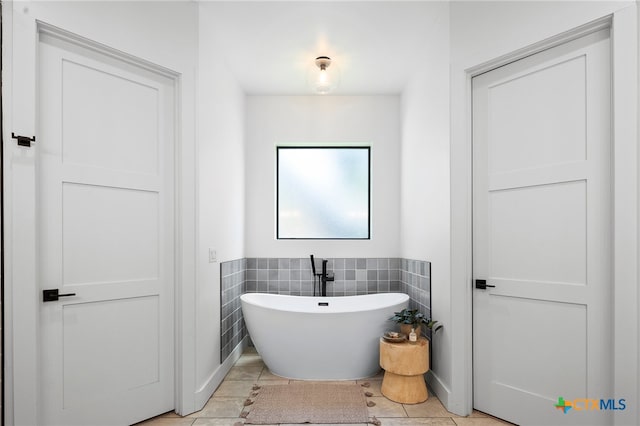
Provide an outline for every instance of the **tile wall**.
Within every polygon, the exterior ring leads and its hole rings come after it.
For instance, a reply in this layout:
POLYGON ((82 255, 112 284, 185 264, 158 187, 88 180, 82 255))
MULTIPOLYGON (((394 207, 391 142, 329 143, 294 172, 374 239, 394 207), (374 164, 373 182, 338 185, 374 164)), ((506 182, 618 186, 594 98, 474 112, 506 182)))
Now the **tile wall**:
POLYGON ((401 259, 400 276, 400 291, 410 296, 409 309, 417 309, 428 317, 431 317, 431 263, 426 261, 405 259, 401 259))
POLYGON ((247 259, 238 259, 231 261, 220 263, 221 277, 221 323, 220 334, 221 338, 220 345, 220 362, 222 363, 247 334, 242 315, 240 300, 240 296, 245 292, 247 259))
MULTIPOLYGON (((249 292, 310 296, 314 295, 314 283, 309 256, 304 258, 248 258, 221 263, 221 363, 228 356, 247 333, 244 324, 240 307, 240 295, 249 292)), ((327 283, 327 296, 343 296, 390 292, 401 292, 410 295, 410 308, 417 308, 430 317, 430 292, 431 288, 430 273, 430 262, 397 258, 328 258, 327 268, 334 273, 335 281, 327 283)), ((322 262, 316 259, 316 266, 322 262)), ((321 265, 316 270, 320 272, 321 265)))
MULTIPOLYGON (((357 295, 384 292, 395 292, 400 291, 400 259, 394 258, 329 258, 327 266, 328 271, 334 271, 335 281, 327 283, 327 296, 357 295)), ((312 272, 310 258, 282 258, 278 259, 256 258, 247 258, 247 292, 259 292, 294 295, 312 296, 314 291, 312 272)), ((316 273, 321 271, 321 259, 316 259, 316 273)))

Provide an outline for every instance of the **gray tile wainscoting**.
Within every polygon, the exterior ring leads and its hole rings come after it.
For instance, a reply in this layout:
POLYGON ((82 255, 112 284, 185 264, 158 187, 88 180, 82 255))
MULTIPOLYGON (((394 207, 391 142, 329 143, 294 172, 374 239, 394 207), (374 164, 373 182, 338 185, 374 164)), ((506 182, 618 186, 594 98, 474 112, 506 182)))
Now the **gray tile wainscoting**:
MULTIPOLYGON (((328 258, 327 268, 334 273, 335 281, 327 283, 327 296, 338 296, 359 295, 384 292, 400 292, 400 259, 396 258, 328 258)), ((247 279, 246 292, 254 292, 309 296, 313 296, 313 279, 310 258, 247 258, 247 279)))
MULTIPOLYGON (((222 363, 247 334, 240 306, 240 294, 254 292, 293 295, 310 296, 314 294, 312 270, 309 257, 303 258, 246 258, 221 263, 221 361, 222 363)), ((426 261, 397 258, 328 258, 328 270, 334 273, 335 281, 327 283, 327 296, 344 296, 391 292, 401 292, 410 295, 409 307, 418 309, 429 317, 431 310, 431 263, 426 261)))
POLYGON ((246 270, 247 259, 239 259, 220 263, 221 282, 220 291, 221 289, 220 337, 220 362, 222 363, 247 334, 243 319, 240 301, 240 296, 245 292, 247 268, 246 270))
POLYGON ((427 261, 405 259, 401 259, 400 278, 401 282, 400 287, 402 292, 410 295, 409 308, 413 309, 417 309, 428 317, 431 317, 431 263, 427 261))

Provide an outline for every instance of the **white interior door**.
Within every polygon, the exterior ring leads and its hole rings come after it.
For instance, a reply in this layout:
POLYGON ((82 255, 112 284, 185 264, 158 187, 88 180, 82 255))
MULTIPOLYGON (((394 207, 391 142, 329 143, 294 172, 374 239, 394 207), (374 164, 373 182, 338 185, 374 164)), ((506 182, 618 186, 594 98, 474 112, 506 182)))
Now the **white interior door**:
POLYGON ((37 259, 38 279, 40 290, 56 289, 67 297, 45 303, 40 292, 40 424, 74 425, 129 424, 174 409, 174 277, 173 160, 174 116, 173 81, 130 60, 125 61, 100 50, 99 46, 87 46, 42 28, 39 33, 37 71, 38 85, 37 142, 31 149, 36 151, 37 259))
POLYGON ((612 290, 611 242, 610 49, 609 30, 601 30, 473 78, 473 258, 474 280, 483 279, 492 287, 479 290, 475 284, 473 300, 473 342, 474 408, 518 424, 611 424, 611 411, 555 409, 559 396, 569 401, 579 398, 612 398, 611 370, 612 326, 611 298, 612 290))

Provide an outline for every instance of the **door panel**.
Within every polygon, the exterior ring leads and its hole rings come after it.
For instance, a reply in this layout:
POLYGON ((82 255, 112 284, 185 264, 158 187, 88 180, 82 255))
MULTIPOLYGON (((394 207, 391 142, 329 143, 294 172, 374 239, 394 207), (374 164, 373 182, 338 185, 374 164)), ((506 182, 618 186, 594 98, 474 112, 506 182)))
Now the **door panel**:
POLYGON ((523 187, 506 190, 490 191, 488 196, 491 240, 490 255, 492 275, 496 277, 526 280, 532 282, 552 282, 578 284, 585 285, 586 271, 586 238, 585 234, 586 220, 585 208, 586 202, 586 184, 584 180, 523 187))
POLYGON ((153 384, 159 381, 160 362, 161 356, 159 344, 159 304, 158 295, 90 303, 66 304, 62 310, 62 327, 64 331, 62 349, 64 363, 63 404, 64 408, 71 408, 98 403, 110 394, 153 384), (100 383, 100 387, 94 388, 96 383, 100 383))
POLYGON ((103 69, 97 69, 65 59, 62 62, 62 96, 63 162, 140 173, 156 174, 158 170, 158 118, 159 91, 154 87, 148 86, 132 77, 125 76, 120 73, 111 73, 103 69), (86 143, 87 129, 89 129, 94 140, 90 145, 86 143), (101 103, 95 103, 94 99, 101 99, 101 103), (126 128, 127 135, 121 133, 126 128), (90 109, 85 105, 93 105, 90 109), (115 105, 118 109, 112 110, 115 105))
POLYGON ((491 305, 494 312, 490 326, 491 332, 500 335, 493 342, 499 345, 503 342, 509 342, 510 351, 494 351, 492 354, 493 364, 502 367, 495 370, 495 382, 500 386, 506 386, 543 396, 549 389, 564 388, 571 395, 586 395, 586 309, 584 305, 559 302, 507 295, 494 297, 491 305), (557 332, 558 324, 572 332, 563 334, 557 332), (522 374, 521 370, 524 366, 536 374, 522 374), (552 348, 563 356, 557 356, 543 348, 552 348), (544 319, 539 318, 540 312, 546 313, 544 319), (554 364, 554 368, 549 368, 550 363, 554 364))
POLYGON ((57 288, 63 294, 75 295, 40 304, 40 354, 42 410, 40 416, 41 424, 130 424, 174 409, 173 290, 173 138, 174 131, 173 80, 144 67, 49 32, 39 33, 38 50, 38 113, 37 178, 39 282, 42 289, 57 288))
POLYGON ((63 260, 63 284, 92 285, 99 283, 110 283, 146 280, 156 280, 160 277, 158 243, 160 239, 159 214, 158 210, 159 194, 154 191, 143 191, 135 189, 71 183, 63 183, 62 202, 64 235, 62 256, 63 260), (101 241, 98 246, 94 241, 101 241), (111 259, 108 263, 103 259, 111 259), (114 268, 114 264, 120 267, 114 268))
POLYGON ((474 408, 519 424, 606 424, 611 422, 611 412, 603 411, 564 413, 554 407, 559 398, 612 398, 611 370, 611 250, 610 59, 608 30, 601 30, 473 78, 473 216, 473 257, 474 279, 486 279, 491 288, 473 290, 474 408))
POLYGON ((509 76, 505 80, 492 84, 488 91, 490 139, 488 165, 490 174, 502 173, 584 160, 586 155, 585 124, 585 104, 586 58, 581 55, 555 63, 551 63, 509 76), (513 99, 518 99, 518 108, 513 108, 513 99))

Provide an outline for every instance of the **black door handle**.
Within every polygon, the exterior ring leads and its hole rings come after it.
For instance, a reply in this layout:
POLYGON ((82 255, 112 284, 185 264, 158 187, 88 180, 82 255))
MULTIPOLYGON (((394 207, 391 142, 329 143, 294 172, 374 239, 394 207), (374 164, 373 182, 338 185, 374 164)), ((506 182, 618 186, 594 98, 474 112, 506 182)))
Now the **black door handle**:
POLYGON ((43 291, 43 302, 48 302, 55 301, 59 300, 60 297, 67 297, 74 296, 77 294, 75 293, 59 294, 59 289, 46 289, 44 290, 43 291))
POLYGON ((475 284, 475 288, 484 290, 488 288, 488 287, 493 288, 496 286, 494 285, 488 285, 484 279, 476 279, 475 284))

